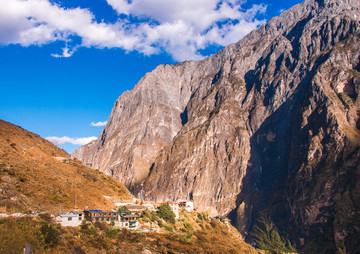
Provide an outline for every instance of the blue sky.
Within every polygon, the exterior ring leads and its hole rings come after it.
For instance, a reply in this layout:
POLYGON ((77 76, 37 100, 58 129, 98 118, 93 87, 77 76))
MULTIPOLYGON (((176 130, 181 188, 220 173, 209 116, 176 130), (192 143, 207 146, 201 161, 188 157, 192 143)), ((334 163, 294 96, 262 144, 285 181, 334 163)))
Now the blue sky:
POLYGON ((223 47, 239 40, 253 29, 301 1, 295 0, 286 1, 234 0, 222 1, 212 0, 74 0, 0 0, 0 119, 11 122, 52 141, 70 153, 83 144, 98 136, 102 129, 101 122, 106 122, 116 99, 126 90, 130 90, 146 73, 152 71, 158 64, 175 63, 186 60, 199 60, 216 52, 223 47))

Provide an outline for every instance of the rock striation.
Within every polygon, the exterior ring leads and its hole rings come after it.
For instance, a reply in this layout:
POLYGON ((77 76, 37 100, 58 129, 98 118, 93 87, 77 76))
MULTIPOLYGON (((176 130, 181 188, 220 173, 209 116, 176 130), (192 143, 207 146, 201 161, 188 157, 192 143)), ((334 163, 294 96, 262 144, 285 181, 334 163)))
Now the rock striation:
POLYGON ((228 215, 244 235, 248 234, 260 213, 268 213, 282 232, 287 232, 290 239, 307 253, 330 253, 337 249, 345 248, 352 253, 359 252, 360 208, 360 97, 360 2, 355 0, 308 0, 272 19, 237 43, 230 45, 211 57, 198 62, 186 62, 173 65, 161 65, 144 77, 132 91, 126 92, 116 101, 108 122, 98 139, 74 152, 76 158, 117 178, 135 193, 142 193, 146 199, 154 199, 160 201, 186 199, 193 199, 200 210, 206 210, 213 214, 228 215))

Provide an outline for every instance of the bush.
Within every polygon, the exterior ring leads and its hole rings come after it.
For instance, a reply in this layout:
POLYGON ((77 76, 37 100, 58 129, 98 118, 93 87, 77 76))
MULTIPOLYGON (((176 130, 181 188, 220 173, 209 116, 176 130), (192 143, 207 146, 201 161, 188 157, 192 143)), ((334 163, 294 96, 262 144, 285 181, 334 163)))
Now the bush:
POLYGON ((200 221, 206 220, 207 217, 205 213, 198 213, 197 216, 200 221))
POLYGON ((45 248, 54 247, 58 245, 59 239, 58 238, 60 234, 59 233, 53 225, 43 224, 40 229, 41 232, 44 237, 45 244, 45 248))
POLYGON ((120 231, 120 229, 114 228, 108 228, 105 232, 105 236, 109 238, 112 238, 117 235, 120 231))
POLYGON ((173 224, 175 223, 175 215, 171 209, 169 205, 170 204, 163 204, 159 206, 158 216, 163 219, 173 224))
POLYGON ((174 230, 173 226, 168 224, 164 224, 163 227, 164 225, 164 229, 170 232, 173 232, 174 230))
POLYGON ((185 222, 184 224, 183 222, 184 228, 187 230, 185 231, 191 232, 195 231, 194 230, 193 226, 189 223, 185 222))
POLYGON ((83 223, 81 226, 80 232, 85 235, 95 235, 97 234, 97 230, 92 224, 88 223, 83 223))

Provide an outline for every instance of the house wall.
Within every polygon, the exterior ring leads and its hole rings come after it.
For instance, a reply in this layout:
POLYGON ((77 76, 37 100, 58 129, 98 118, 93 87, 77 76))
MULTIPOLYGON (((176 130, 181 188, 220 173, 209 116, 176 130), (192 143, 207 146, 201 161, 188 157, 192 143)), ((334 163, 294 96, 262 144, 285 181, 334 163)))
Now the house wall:
POLYGON ((81 224, 81 220, 79 220, 78 216, 72 217, 62 217, 58 216, 57 218, 56 216, 56 222, 59 223, 60 223, 60 225, 65 227, 67 226, 71 226, 75 227, 80 225, 81 224))

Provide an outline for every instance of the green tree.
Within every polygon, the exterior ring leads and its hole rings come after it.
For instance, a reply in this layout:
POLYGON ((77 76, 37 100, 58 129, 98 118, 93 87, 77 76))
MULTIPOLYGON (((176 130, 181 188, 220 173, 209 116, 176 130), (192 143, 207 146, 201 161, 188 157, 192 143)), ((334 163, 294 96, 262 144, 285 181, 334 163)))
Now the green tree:
POLYGON ((170 204, 163 204, 159 206, 158 216, 166 221, 174 224, 175 222, 175 215, 171 209, 169 205, 170 204))
POLYGON ((275 225, 270 218, 264 215, 261 215, 257 222, 258 222, 258 225, 254 226, 253 232, 252 234, 255 238, 256 243, 260 249, 264 250, 268 253, 274 254, 281 253, 293 253, 297 251, 292 247, 290 241, 286 238, 280 236, 277 229, 275 225))

